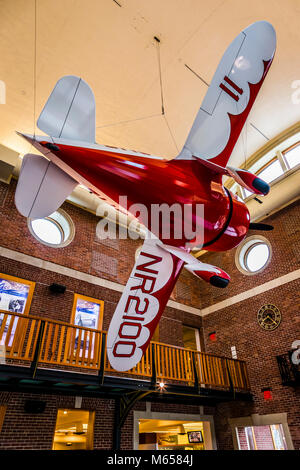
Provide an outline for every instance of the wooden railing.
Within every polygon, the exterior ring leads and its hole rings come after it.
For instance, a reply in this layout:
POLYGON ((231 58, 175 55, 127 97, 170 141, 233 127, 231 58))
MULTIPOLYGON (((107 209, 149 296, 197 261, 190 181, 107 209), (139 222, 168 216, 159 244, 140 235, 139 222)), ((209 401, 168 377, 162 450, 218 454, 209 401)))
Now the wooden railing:
POLYGON ((64 322, 10 312, 0 311, 0 345, 4 345, 5 351, 5 360, 34 363, 34 368, 53 365, 60 369, 78 368, 86 370, 102 371, 104 375, 115 374, 129 376, 148 377, 153 379, 179 382, 183 382, 187 385, 195 385, 207 387, 249 391, 249 383, 245 362, 191 350, 157 342, 152 342, 141 360, 136 367, 124 373, 120 373, 111 368, 106 355, 106 332, 72 325, 64 322))

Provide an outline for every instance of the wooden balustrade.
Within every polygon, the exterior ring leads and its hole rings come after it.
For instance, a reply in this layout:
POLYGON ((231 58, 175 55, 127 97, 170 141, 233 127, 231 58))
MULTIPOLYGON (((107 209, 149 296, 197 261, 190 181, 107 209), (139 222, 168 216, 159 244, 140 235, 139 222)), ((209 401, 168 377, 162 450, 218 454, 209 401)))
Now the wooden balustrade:
POLYGON ((194 351, 178 347, 157 342, 153 342, 154 346, 157 377, 161 379, 177 380, 179 381, 190 382, 194 381, 193 358, 194 351))
POLYGON ((57 322, 46 321, 45 326, 39 359, 39 362, 53 364, 100 370, 100 366, 99 361, 101 353, 102 336, 103 332, 86 328, 56 323, 57 322))
POLYGON ((104 366, 104 374, 109 375, 113 373, 128 376, 155 377, 159 380, 176 381, 191 385, 195 383, 199 386, 228 389, 232 388, 246 391, 250 389, 245 362, 170 345, 153 341, 141 360, 136 367, 124 373, 118 373, 111 367, 107 358, 105 346, 106 332, 69 324, 64 322, 11 312, 0 311, 0 345, 5 345, 6 359, 32 362, 34 359, 41 368, 45 363, 63 367, 81 368, 89 370, 100 370, 102 362, 104 366))
POLYGON ((32 361, 36 347, 38 335, 41 323, 41 319, 40 318, 25 316, 11 312, 0 311, 0 345, 5 345, 6 352, 5 357, 7 359, 17 359, 27 361, 32 361))
MULTIPOLYGON (((124 372, 124 374, 138 376, 148 377, 152 377, 153 372, 152 367, 152 350, 150 346, 146 351, 140 362, 132 369, 129 371, 124 372)), ((117 372, 111 366, 108 360, 107 355, 105 355, 105 372, 110 373, 112 373, 117 372)))

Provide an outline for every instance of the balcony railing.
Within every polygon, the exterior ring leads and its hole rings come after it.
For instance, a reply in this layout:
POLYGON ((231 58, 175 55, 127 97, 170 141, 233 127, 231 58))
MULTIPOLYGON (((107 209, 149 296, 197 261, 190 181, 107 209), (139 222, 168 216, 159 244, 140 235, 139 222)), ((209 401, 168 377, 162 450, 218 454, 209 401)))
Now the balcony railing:
POLYGON ((31 366, 35 369, 49 367, 61 370, 75 370, 87 373, 99 373, 105 376, 117 375, 123 377, 133 377, 142 379, 155 377, 158 381, 177 382, 187 385, 197 384, 204 387, 219 388, 227 390, 249 391, 249 382, 245 362, 170 345, 157 342, 152 342, 141 360, 136 367, 124 373, 117 372, 110 366, 106 354, 106 332, 72 325, 64 322, 39 317, 4 311, 0 311, 0 345, 4 346, 6 363, 31 366))

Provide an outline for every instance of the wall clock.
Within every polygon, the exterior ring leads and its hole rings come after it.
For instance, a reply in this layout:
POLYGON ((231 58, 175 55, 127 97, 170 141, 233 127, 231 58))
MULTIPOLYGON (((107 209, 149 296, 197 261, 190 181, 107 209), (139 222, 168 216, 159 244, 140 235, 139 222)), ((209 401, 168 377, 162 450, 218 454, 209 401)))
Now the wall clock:
POLYGON ((259 309, 257 316, 258 323, 262 329, 269 331, 271 331, 275 329, 280 325, 282 317, 281 314, 280 310, 274 305, 270 304, 266 304, 259 309))

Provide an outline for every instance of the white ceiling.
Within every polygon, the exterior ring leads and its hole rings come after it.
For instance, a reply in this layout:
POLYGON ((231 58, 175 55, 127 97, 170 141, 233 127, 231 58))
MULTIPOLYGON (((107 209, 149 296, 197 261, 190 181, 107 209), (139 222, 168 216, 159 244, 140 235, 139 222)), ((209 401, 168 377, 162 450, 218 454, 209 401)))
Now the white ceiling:
POLYGON ((121 7, 113 0, 37 0, 36 57, 36 75, 34 49, 35 39, 34 0, 0 0, 0 79, 6 83, 7 92, 6 105, 0 105, 0 143, 22 154, 30 150, 30 145, 15 134, 15 130, 32 134, 34 130, 34 101, 36 119, 56 82, 64 74, 80 75, 91 85, 95 94, 97 109, 96 123, 98 128, 96 134, 98 143, 133 149, 169 158, 174 157, 183 145, 207 88, 205 84, 185 67, 185 63, 209 83, 225 49, 236 35, 250 23, 262 19, 270 21, 276 29, 278 44, 274 62, 249 117, 247 126, 233 153, 231 164, 239 165, 267 141, 251 124, 255 126, 270 139, 299 120, 300 106, 292 103, 292 82, 300 78, 300 27, 300 0, 294 0, 163 0, 117 0, 121 7), (156 34, 160 39, 162 76, 166 117, 161 116, 161 105, 157 53, 157 44, 153 38, 156 34), (121 125, 116 123, 134 120, 121 125), (146 119, 136 120, 148 116, 154 116, 146 119))

